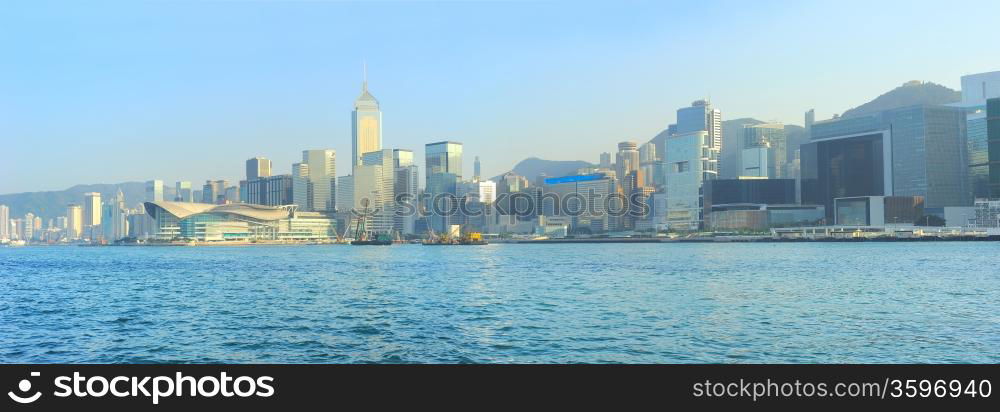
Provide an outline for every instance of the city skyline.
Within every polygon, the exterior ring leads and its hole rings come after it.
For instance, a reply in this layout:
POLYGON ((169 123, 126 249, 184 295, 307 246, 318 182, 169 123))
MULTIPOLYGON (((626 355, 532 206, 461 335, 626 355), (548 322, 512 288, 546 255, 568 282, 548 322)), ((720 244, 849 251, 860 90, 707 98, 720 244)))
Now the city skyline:
MULTIPOLYGON (((200 182, 209 179, 239 180, 241 169, 232 164, 260 155, 275 161, 275 174, 287 174, 303 148, 332 148, 344 156, 351 151, 350 110, 362 80, 362 61, 367 61, 369 85, 386 112, 383 147, 413 149, 418 160, 427 141, 460 140, 469 156, 483 155, 482 176, 496 176, 526 157, 597 162, 597 155, 625 140, 646 142, 675 120, 674 110, 706 97, 729 119, 748 117, 801 125, 803 112, 815 107, 819 120, 856 106, 910 79, 927 80, 958 90, 960 75, 996 70, 988 50, 972 54, 970 45, 910 30, 884 32, 885 25, 922 17, 920 7, 890 3, 865 5, 865 15, 856 15, 850 3, 807 5, 765 2, 750 10, 729 11, 724 4, 709 6, 713 19, 702 23, 700 10, 687 6, 636 3, 624 10, 616 5, 569 6, 558 3, 449 4, 234 3, 102 3, 95 6, 19 4, 9 6, 12 23, 0 29, 7 39, 0 44, 18 64, 1 66, 0 120, 5 123, 6 151, 47 155, 45 163, 29 156, 12 156, 2 163, 0 193, 58 190, 77 184, 149 180, 200 182), (788 25, 769 33, 748 32, 739 22, 766 17, 788 25), (769 64, 741 65, 747 49, 762 50, 766 44, 775 48, 769 64), (885 37, 876 45, 858 44, 831 57, 825 46, 877 35, 885 37), (201 149, 157 157, 163 141, 201 149), (678 60, 725 56, 717 66, 682 65, 678 60), (47 166, 78 160, 91 165, 68 174, 47 166), (874 55, 891 63, 878 68, 849 62, 874 55), (854 18, 850 34, 833 31, 837 18, 854 18), (353 33, 366 21, 381 22, 379 33, 353 33), (924 47, 918 52, 901 47, 916 40, 924 47), (286 17, 298 25, 290 27, 271 16, 286 17), (367 44, 351 44, 363 34, 371 36, 367 44), (791 45, 784 32, 801 33, 791 45), (821 13, 831 22, 810 18, 821 13), (63 146, 74 150, 43 150, 63 146)), ((986 3, 970 14, 960 9, 939 11, 937 18, 957 37, 976 34, 996 5, 986 3)), ((336 176, 348 175, 351 162, 341 161, 336 176)), ((465 162, 463 174, 472 176, 472 162, 465 162)))

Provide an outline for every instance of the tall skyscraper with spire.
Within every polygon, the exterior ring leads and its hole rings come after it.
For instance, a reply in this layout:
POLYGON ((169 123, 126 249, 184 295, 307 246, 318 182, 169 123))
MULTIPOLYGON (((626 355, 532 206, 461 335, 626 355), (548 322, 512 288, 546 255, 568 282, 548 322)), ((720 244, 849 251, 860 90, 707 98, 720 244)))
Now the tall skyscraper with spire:
POLYGON ((354 109, 352 113, 352 167, 362 165, 362 154, 377 151, 382 149, 382 114, 377 100, 369 93, 367 85, 367 72, 365 67, 361 94, 355 101, 354 109))

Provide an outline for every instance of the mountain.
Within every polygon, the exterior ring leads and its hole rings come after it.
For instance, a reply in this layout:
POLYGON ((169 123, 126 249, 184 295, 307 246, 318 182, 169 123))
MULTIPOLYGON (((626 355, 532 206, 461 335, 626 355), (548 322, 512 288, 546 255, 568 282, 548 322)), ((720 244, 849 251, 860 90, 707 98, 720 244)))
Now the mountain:
POLYGON ((575 174, 577 169, 589 167, 595 167, 596 165, 583 161, 557 161, 547 160, 531 157, 518 162, 511 171, 512 173, 526 177, 533 185, 536 178, 541 174, 551 177, 557 177, 575 174))
POLYGON ((857 117, 885 110, 921 104, 945 104, 958 102, 961 98, 961 93, 941 85, 929 82, 923 82, 914 80, 881 95, 869 102, 844 112, 841 117, 857 117))
MULTIPOLYGON (((84 200, 84 193, 93 192, 100 192, 103 199, 108 199, 117 193, 118 189, 122 190, 127 207, 134 208, 145 200, 145 184, 141 182, 127 182, 116 184, 99 184, 77 185, 61 191, 33 192, 0 195, 0 204, 9 206, 11 219, 20 218, 30 212, 42 218, 43 222, 53 218, 66 215, 67 204, 73 203, 82 205, 84 200)), ((164 185, 164 198, 173 198, 173 188, 164 185)))

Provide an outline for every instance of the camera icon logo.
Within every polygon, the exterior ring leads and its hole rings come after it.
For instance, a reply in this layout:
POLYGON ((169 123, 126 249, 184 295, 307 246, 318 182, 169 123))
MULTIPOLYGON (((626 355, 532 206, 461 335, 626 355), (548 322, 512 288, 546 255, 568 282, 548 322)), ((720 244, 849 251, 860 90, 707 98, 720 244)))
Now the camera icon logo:
MULTIPOLYGON (((40 391, 36 391, 33 395, 27 396, 21 396, 13 391, 9 391, 8 395, 13 401, 23 404, 31 403, 39 399, 42 395, 40 391)), ((18 388, 21 393, 26 395, 32 389, 32 384, 30 380, 26 379, 22 379, 18 384, 18 388)), ((30 377, 36 377, 40 376, 40 372, 30 372, 30 377)))

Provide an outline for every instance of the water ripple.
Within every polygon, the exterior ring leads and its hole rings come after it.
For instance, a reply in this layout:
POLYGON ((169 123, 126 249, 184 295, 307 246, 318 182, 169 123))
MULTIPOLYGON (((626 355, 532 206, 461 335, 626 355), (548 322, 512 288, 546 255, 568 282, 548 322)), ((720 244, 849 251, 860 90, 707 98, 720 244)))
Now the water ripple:
POLYGON ((135 248, 32 247, 0 249, 0 362, 233 363, 487 363, 836 362, 1000 362, 1000 272, 994 263, 1000 244, 989 241, 897 244, 767 244, 495 245, 472 248, 429 248, 416 245, 370 248, 334 246, 288 247, 135 248))

